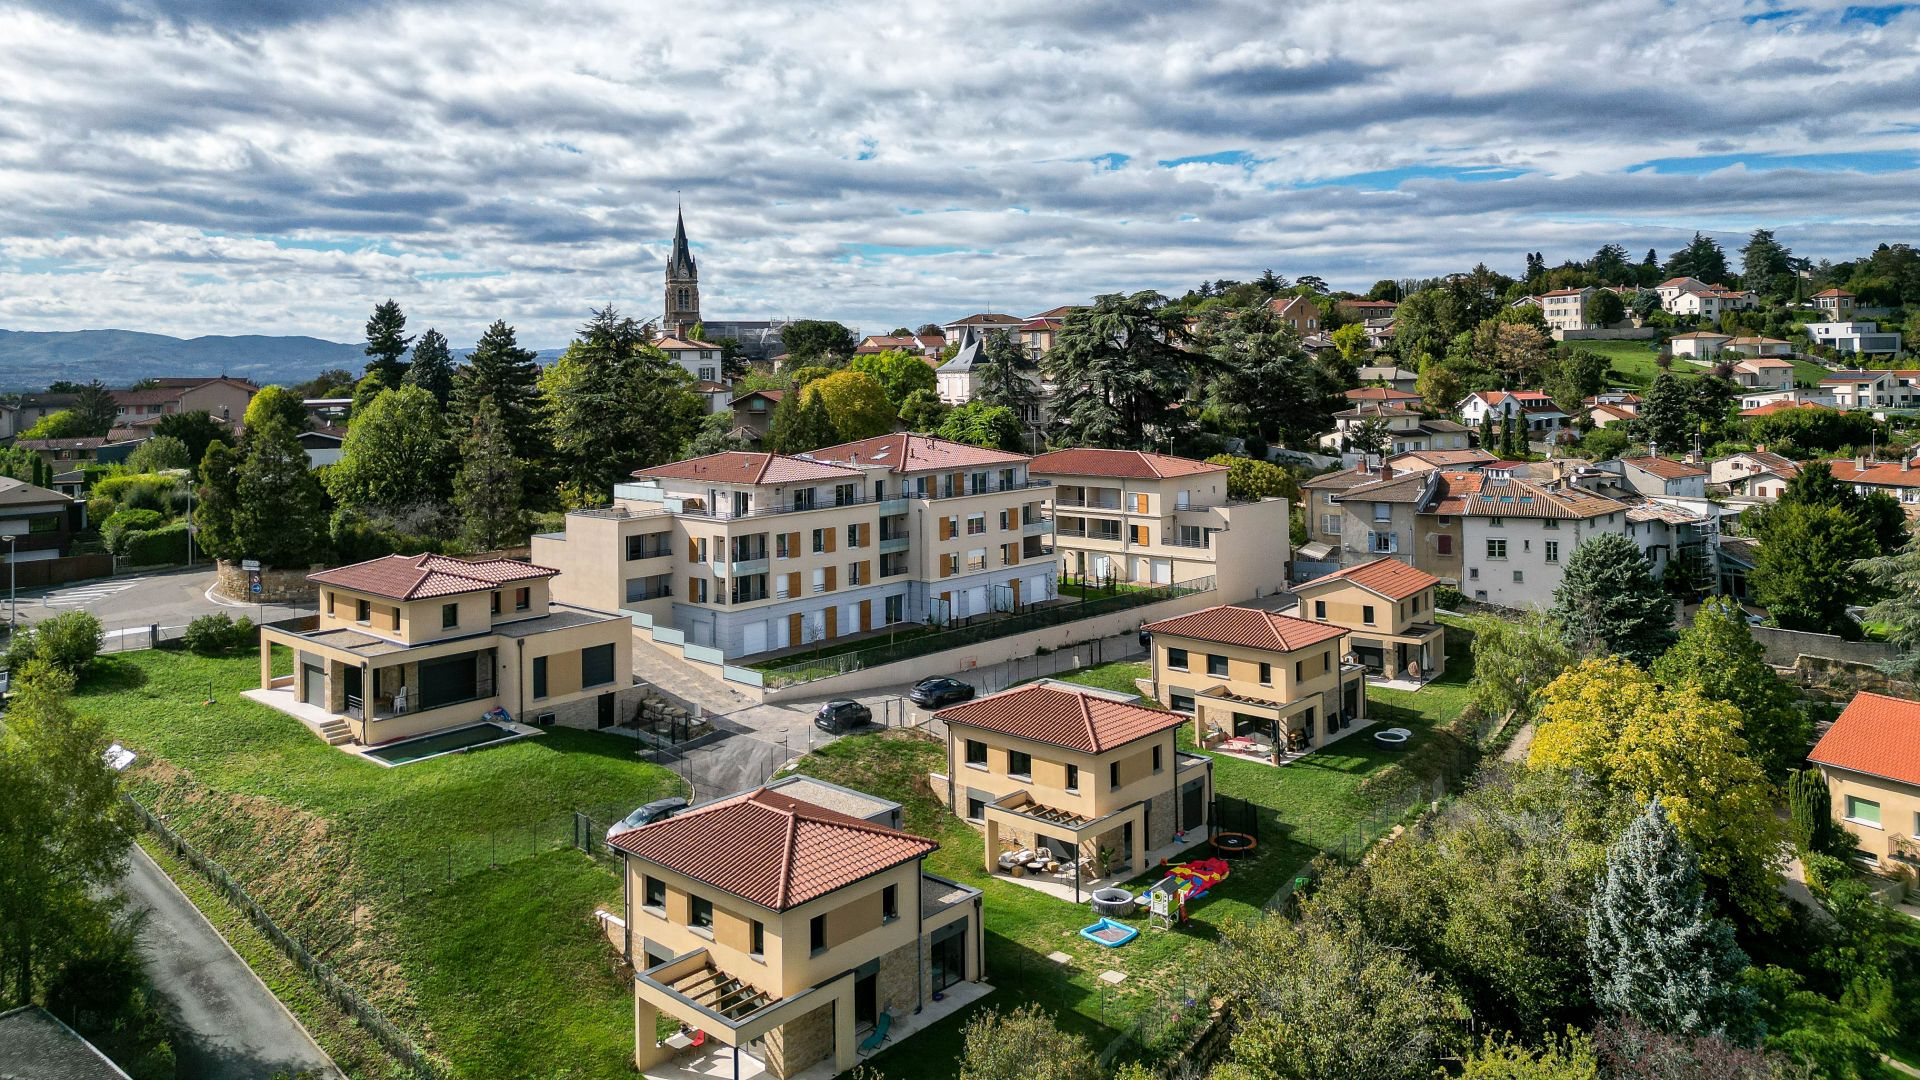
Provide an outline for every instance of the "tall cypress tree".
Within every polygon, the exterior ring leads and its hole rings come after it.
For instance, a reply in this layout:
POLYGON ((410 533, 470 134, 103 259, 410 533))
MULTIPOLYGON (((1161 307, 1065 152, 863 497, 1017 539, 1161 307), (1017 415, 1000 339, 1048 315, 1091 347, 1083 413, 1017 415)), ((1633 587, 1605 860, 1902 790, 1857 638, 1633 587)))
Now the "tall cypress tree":
POLYGON ((403 358, 412 339, 403 334, 407 319, 396 301, 389 299, 376 306, 365 328, 366 337, 365 354, 370 357, 366 369, 368 374, 379 374, 382 385, 389 388, 399 386, 406 373, 408 365, 403 358))
POLYGON ((404 379, 406 384, 418 386, 432 394, 439 405, 444 407, 449 400, 453 387, 454 373, 451 353, 446 338, 434 329, 430 328, 419 337, 413 348, 412 360, 404 379))
POLYGON ((1731 927, 1708 912, 1695 856, 1669 822, 1656 797, 1608 850, 1606 869, 1590 909, 1587 943, 1595 1003, 1605 1012, 1629 1016, 1659 1030, 1678 1035, 1715 1035, 1743 1041, 1755 1035, 1755 994, 1739 980, 1749 960, 1735 942, 1731 927))
POLYGON ((472 417, 470 430, 462 445, 460 465, 454 479, 454 503, 467 538, 480 550, 492 550, 525 537, 525 516, 522 511, 520 466, 503 429, 500 414, 491 398, 482 398, 472 417))

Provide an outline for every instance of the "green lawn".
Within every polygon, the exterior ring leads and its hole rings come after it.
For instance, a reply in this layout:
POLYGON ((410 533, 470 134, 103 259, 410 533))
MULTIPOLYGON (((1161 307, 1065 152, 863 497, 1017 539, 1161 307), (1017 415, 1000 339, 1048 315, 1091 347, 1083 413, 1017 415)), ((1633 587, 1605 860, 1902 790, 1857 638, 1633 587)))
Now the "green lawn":
POLYGON ((238 696, 259 679, 256 656, 211 659, 150 650, 102 658, 91 667, 75 701, 141 757, 124 779, 128 791, 230 872, 280 923, 461 1077, 630 1077, 631 992, 590 918, 596 906, 620 904, 621 885, 615 872, 568 846, 574 810, 587 810, 602 822, 643 802, 683 790, 671 772, 639 760, 630 739, 564 729, 505 746, 388 769, 327 747, 296 721, 238 696))
MULTIPOLYGON (((1569 347, 1589 351, 1608 357, 1611 363, 1609 385, 1646 389, 1662 371, 1655 361, 1658 351, 1651 340, 1578 340, 1565 343, 1569 347)), ((1818 363, 1800 359, 1793 359, 1795 382, 1816 385, 1829 371, 1818 363)), ((1685 358, 1676 358, 1670 370, 1677 375, 1702 372, 1708 369, 1685 358)))
MULTIPOLYGON (((800 771, 903 803, 906 829, 940 840, 941 849, 928 859, 929 870, 984 890, 988 979, 997 989, 979 1007, 1035 1001, 1056 1014, 1060 1024, 1104 1048, 1137 1016, 1163 1021, 1179 1009, 1182 990, 1226 919, 1255 915, 1309 859, 1369 840, 1393 823, 1359 790, 1362 780, 1410 751, 1384 751, 1359 734, 1281 768, 1213 754, 1218 793, 1257 806, 1261 855, 1235 863, 1231 876, 1191 910, 1191 922, 1180 931, 1145 930, 1130 944, 1112 950, 1087 942, 1077 932, 1092 920, 1088 910, 984 873, 981 834, 934 801, 927 773, 944 770, 943 746, 899 733, 840 739, 801 760, 800 771), (1119 987, 1107 987, 1097 977, 1112 968, 1129 976, 1119 987), (1064 968, 1045 958, 1057 950, 1073 958, 1064 968)), ((1414 729, 1416 746, 1464 707, 1469 661, 1464 633, 1450 634, 1449 674, 1416 693, 1369 690, 1370 709, 1376 718, 1414 729)), ((874 1059, 875 1068, 896 1079, 955 1076, 967 1014, 963 1012, 874 1059)), ((1135 693, 1133 680, 1149 674, 1144 663, 1108 663, 1053 677, 1104 689, 1135 693)), ((1131 882, 1136 891, 1162 876, 1150 871, 1131 882)), ((1192 750, 1189 725, 1181 730, 1181 748, 1192 750)))

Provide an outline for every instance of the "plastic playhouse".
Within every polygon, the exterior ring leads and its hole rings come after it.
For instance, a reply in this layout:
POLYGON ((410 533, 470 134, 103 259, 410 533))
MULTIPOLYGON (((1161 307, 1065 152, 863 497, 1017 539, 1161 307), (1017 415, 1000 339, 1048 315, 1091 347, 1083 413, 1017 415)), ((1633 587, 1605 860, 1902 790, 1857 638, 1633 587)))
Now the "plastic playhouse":
POLYGON ((1167 867, 1167 876, 1149 888, 1146 895, 1150 912, 1150 924, 1169 926, 1187 920, 1187 903, 1204 898, 1211 889, 1230 874, 1230 867, 1226 861, 1218 858, 1207 858, 1183 864, 1172 864, 1167 867))

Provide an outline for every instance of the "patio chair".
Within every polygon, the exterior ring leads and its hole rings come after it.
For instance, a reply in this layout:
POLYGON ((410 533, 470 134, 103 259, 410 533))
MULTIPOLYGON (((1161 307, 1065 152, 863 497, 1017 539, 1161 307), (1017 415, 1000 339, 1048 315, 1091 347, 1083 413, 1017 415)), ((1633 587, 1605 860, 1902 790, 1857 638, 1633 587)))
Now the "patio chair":
POLYGON ((890 1040, 891 1012, 883 1010, 878 1013, 873 1031, 858 1046, 857 1051, 860 1056, 865 1056, 873 1052, 890 1040))

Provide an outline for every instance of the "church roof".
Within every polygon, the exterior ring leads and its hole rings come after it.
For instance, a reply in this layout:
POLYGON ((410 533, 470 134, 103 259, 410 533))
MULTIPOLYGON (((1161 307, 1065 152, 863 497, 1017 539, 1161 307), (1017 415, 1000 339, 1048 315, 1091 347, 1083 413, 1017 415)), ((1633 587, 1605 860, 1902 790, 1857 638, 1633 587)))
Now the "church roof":
POLYGON ((667 266, 667 273, 670 278, 690 278, 697 277, 697 267, 691 254, 684 226, 684 215, 676 208, 676 227, 672 250, 667 266))

